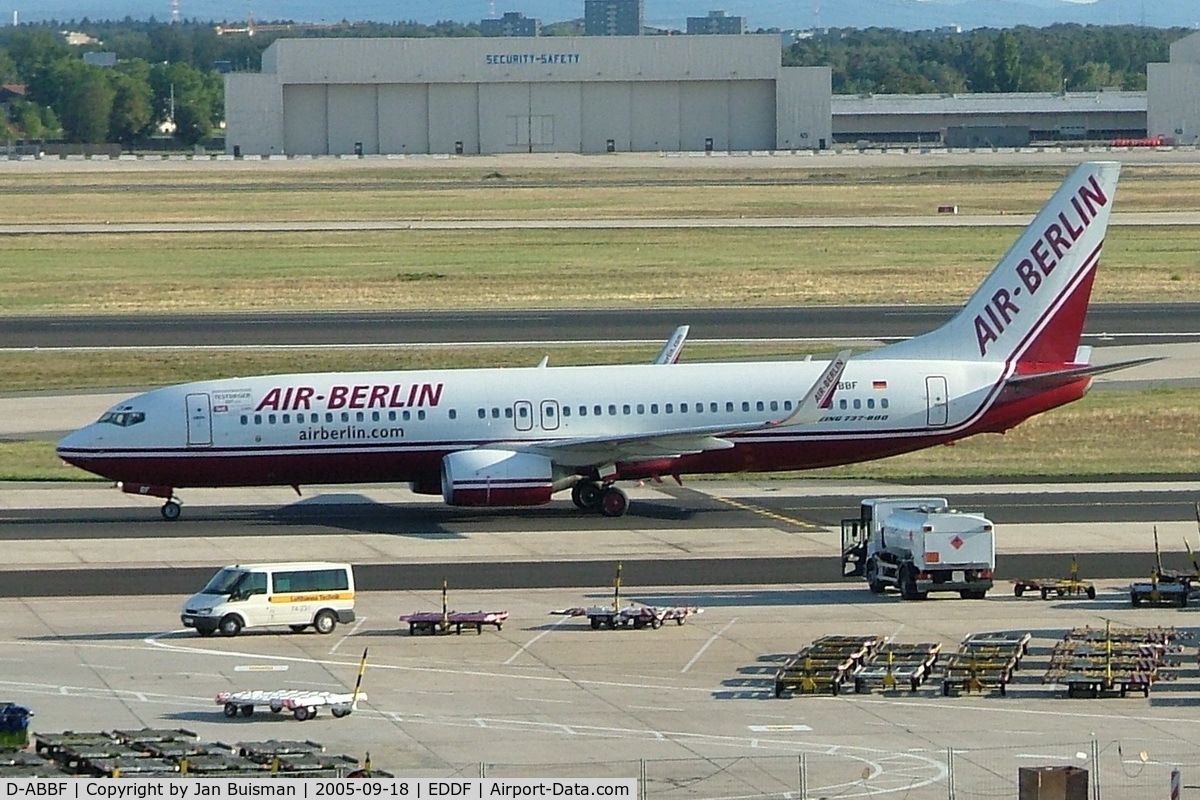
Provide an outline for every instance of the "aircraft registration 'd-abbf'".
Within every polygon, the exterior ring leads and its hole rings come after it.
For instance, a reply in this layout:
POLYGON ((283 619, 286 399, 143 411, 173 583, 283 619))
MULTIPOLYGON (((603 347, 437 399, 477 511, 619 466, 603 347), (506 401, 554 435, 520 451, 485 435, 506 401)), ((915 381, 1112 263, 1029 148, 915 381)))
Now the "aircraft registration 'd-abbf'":
POLYGON ((217 487, 408 481, 417 493, 436 494, 455 506, 524 506, 548 503, 554 493, 568 488, 577 507, 615 517, 626 513, 629 501, 616 482, 690 474, 809 469, 877 459, 989 432, 1003 432, 1032 416, 1083 397, 1096 373, 1130 365, 1090 366, 1090 349, 1079 342, 1117 184, 1119 163, 1097 162, 1078 166, 956 316, 929 333, 851 358, 847 352, 825 360, 676 364, 686 329, 678 330, 653 364, 479 369, 281 375, 213 380, 160 388, 129 399, 59 442, 58 453, 66 462, 119 483, 123 491, 165 498, 162 515, 172 520, 181 514, 176 488, 217 487))

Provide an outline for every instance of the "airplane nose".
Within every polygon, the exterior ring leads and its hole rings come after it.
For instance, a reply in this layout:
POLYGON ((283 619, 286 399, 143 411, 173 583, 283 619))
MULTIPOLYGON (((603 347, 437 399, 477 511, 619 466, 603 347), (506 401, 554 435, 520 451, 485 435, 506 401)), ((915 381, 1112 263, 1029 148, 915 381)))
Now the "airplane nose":
POLYGON ((96 438, 89 425, 65 435, 57 444, 56 451, 61 459, 67 460, 71 453, 79 449, 95 445, 96 438))

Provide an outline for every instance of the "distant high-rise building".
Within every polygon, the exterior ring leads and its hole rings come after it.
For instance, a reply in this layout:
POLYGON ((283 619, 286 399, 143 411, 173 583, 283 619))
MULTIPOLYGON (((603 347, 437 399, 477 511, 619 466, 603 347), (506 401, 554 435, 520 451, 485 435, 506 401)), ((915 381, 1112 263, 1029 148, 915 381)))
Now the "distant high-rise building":
POLYGON ((585 0, 585 36, 637 36, 642 34, 644 19, 644 0, 585 0))
POLYGON ((686 33, 690 35, 701 34, 745 34, 745 18, 740 16, 730 16, 723 10, 716 11, 710 11, 706 17, 687 17, 686 33))
POLYGON ((480 29, 483 36, 496 37, 528 37, 541 35, 541 20, 525 17, 521 12, 506 12, 501 19, 481 19, 480 29))

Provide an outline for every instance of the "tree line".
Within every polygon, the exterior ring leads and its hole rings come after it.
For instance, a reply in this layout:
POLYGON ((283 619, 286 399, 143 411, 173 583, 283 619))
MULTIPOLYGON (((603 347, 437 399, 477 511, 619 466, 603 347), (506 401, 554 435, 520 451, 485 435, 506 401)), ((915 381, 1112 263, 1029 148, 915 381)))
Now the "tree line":
MULTIPOLYGON (((479 35, 478 24, 359 23, 219 35, 212 23, 126 20, 120 21, 73 21, 0 27, 0 84, 25 85, 25 96, 9 93, 0 133, 10 139, 56 139, 83 143, 118 142, 131 147, 155 134, 162 122, 173 121, 175 138, 185 146, 205 142, 224 118, 223 79, 218 69, 257 70, 265 47, 281 36, 328 37, 454 37, 479 35), (116 53, 115 68, 84 62, 83 54, 91 50, 116 53), (83 45, 68 45, 64 29, 85 34, 92 39, 83 45)), ((1043 28, 983 29, 966 32, 909 32, 890 29, 832 29, 807 36, 782 50, 784 65, 832 67, 834 93, 932 93, 1145 89, 1147 62, 1167 61, 1169 44, 1192 31, 1122 26, 1055 25, 1043 28)), ((577 33, 577 24, 565 23, 543 26, 547 35, 577 33)))
POLYGON ((1193 32, 1184 28, 1163 29, 1134 26, 1087 26, 1075 24, 1059 24, 1041 28, 1024 26, 1011 29, 979 29, 967 32, 903 31, 875 28, 862 30, 832 29, 798 41, 784 50, 784 65, 831 67, 835 94, 1093 91, 1106 89, 1145 90, 1147 62, 1167 62, 1171 43, 1193 32))

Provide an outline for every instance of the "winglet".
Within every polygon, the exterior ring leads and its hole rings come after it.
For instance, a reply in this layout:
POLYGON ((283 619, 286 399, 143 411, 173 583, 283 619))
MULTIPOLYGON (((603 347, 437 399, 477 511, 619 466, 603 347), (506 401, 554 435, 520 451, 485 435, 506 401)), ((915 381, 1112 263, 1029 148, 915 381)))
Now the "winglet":
POLYGON ((785 419, 770 424, 775 427, 781 426, 813 423, 820 419, 825 409, 831 406, 834 393, 851 355, 851 350, 843 350, 836 355, 798 404, 794 412, 785 419))
POLYGON ((691 326, 684 325, 677 328, 669 338, 662 349, 656 357, 653 363, 657 365, 677 363, 680 357, 685 342, 691 326))

